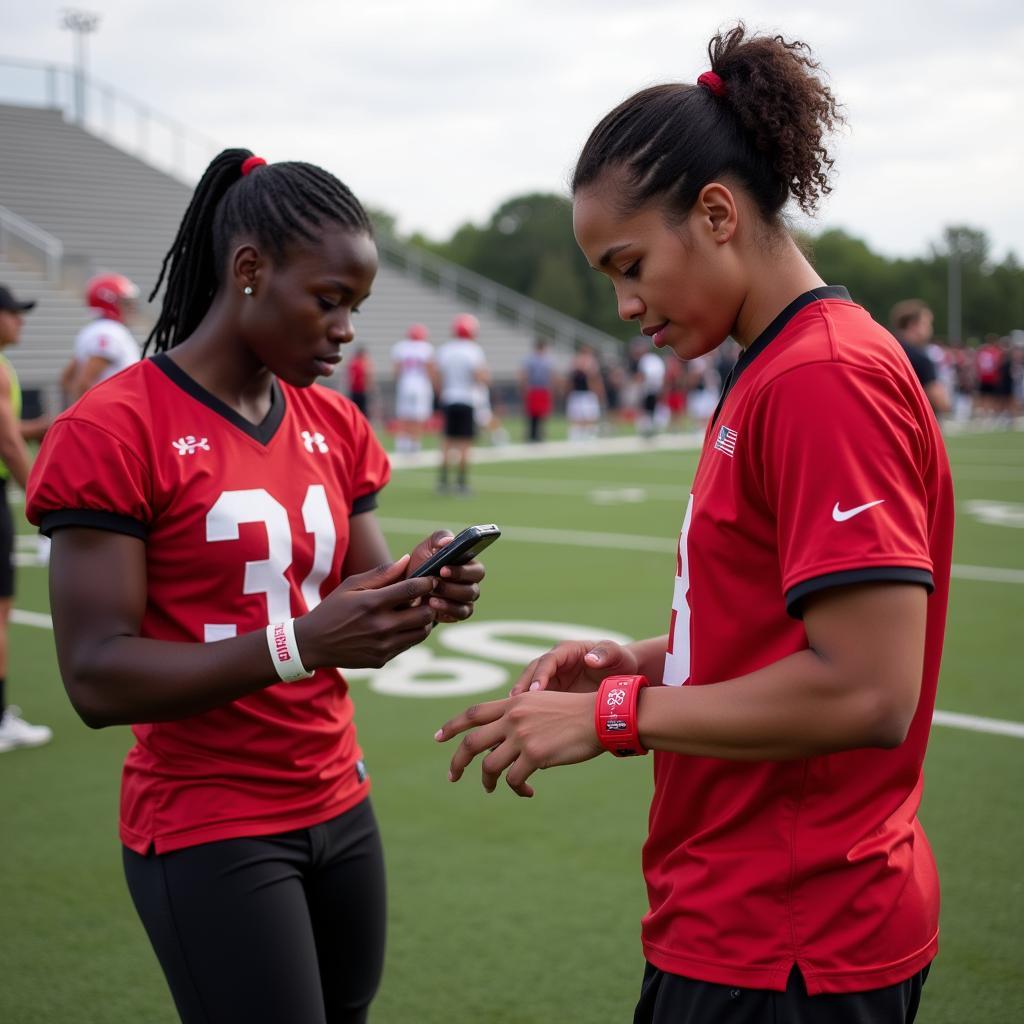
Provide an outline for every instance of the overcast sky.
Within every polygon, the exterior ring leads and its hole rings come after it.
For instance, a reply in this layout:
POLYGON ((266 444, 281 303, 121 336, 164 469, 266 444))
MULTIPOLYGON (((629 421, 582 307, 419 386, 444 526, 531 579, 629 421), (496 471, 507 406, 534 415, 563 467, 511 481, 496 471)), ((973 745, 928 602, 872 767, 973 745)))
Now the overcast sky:
MULTIPOLYGON (((836 188, 819 213, 818 225, 843 227, 889 255, 922 255, 950 223, 985 229, 999 258, 1010 248, 1024 259, 1024 6, 1019 0, 807 2, 803 0, 750 0, 740 3, 671 0, 293 0, 268 6, 251 0, 92 0, 82 6, 101 14, 100 30, 88 41, 91 72, 225 145, 245 145, 271 160, 295 158, 321 163, 342 177, 365 202, 394 212, 402 229, 444 238, 463 221, 483 222, 501 200, 526 191, 563 191, 582 142, 598 119, 620 100, 648 83, 694 79, 707 67, 706 43, 717 28, 736 19, 811 43, 848 115, 849 129, 836 140, 836 188)), ((0 56, 69 61, 73 46, 55 4, 0 0, 3 27, 0 56)))

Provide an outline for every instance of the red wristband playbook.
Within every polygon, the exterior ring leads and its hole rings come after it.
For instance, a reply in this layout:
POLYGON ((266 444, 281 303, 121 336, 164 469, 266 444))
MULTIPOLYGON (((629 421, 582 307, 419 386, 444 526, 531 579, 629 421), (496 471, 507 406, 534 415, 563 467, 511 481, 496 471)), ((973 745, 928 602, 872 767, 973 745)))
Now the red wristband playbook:
POLYGON ((637 721, 637 703, 640 690, 650 684, 644 675, 613 675, 605 678, 599 688, 595 705, 595 726, 598 740, 605 749, 620 757, 642 755, 649 751, 640 744, 637 721))

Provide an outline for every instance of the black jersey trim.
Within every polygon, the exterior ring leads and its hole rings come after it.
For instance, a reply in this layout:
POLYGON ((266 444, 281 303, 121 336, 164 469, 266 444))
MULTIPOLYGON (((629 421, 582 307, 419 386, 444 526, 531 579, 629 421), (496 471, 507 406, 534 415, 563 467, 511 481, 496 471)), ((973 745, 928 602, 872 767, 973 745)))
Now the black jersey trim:
POLYGON ((267 414, 259 424, 254 424, 204 388, 176 364, 167 353, 160 353, 152 357, 152 361, 174 384, 264 446, 272 440, 285 415, 285 400, 276 378, 271 377, 271 405, 267 414))
POLYGON ((350 517, 356 515, 371 511, 378 507, 378 492, 372 492, 358 498, 353 502, 350 517))
POLYGON ((879 566, 831 573, 803 581, 790 589, 785 596, 787 611, 790 616, 799 619, 803 618, 802 603, 806 597, 821 590, 861 583, 886 581, 911 583, 923 585, 929 593, 934 592, 934 580, 931 572, 918 568, 894 566, 879 566))
POLYGON ((99 510, 81 509, 60 509, 43 514, 39 529, 43 535, 50 537, 55 530, 65 527, 81 527, 105 530, 129 535, 145 541, 148 535, 146 524, 129 516, 99 510))
POLYGON ((823 286, 801 294, 789 304, 741 354, 723 386, 722 393, 712 418, 712 426, 716 423, 727 396, 742 373, 750 364, 782 331, 791 320, 805 307, 816 302, 830 299, 852 301, 846 286, 823 286))

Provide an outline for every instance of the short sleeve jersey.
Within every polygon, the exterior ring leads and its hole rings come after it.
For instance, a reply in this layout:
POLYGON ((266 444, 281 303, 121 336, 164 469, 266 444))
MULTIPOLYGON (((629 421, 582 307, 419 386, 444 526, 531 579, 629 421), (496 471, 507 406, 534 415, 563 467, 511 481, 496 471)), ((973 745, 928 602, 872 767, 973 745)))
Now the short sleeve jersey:
POLYGON ((392 346, 392 360, 396 367, 400 381, 415 382, 419 384, 429 385, 428 367, 434 362, 434 349, 431 343, 424 340, 405 339, 392 346))
POLYGON ((665 364, 661 357, 653 352, 645 352, 638 362, 638 372, 642 378, 642 389, 645 394, 657 394, 663 386, 665 375, 665 364))
POLYGON ((661 970, 719 984, 782 990, 795 963, 811 993, 856 991, 896 984, 923 968, 936 954, 939 898, 935 864, 917 815, 922 789, 922 767, 935 699, 949 588, 953 522, 952 482, 942 437, 919 382, 895 340, 840 288, 821 288, 797 298, 744 353, 708 430, 681 531, 664 682, 670 685, 707 685, 738 678, 810 646, 800 616, 803 601, 822 589, 869 581, 898 581, 928 589, 926 647, 919 704, 906 740, 895 749, 857 749, 799 760, 751 763, 655 752, 655 788, 644 860, 650 907, 642 925, 645 954, 661 970))
POLYGON ((922 386, 926 386, 934 382, 938 376, 934 362, 928 352, 919 346, 905 342, 898 338, 901 346, 922 386))
POLYGON ((98 382, 102 382, 134 363, 140 361, 141 353, 139 345, 128 329, 121 323, 112 319, 100 317, 84 327, 77 335, 74 344, 74 359, 80 366, 95 356, 103 359, 108 365, 99 375, 98 382))
POLYGON ((441 379, 441 401, 443 405, 456 404, 475 405, 476 382, 475 377, 477 371, 486 365, 483 349, 474 341, 466 339, 452 339, 440 348, 438 356, 438 366, 441 379))
MULTIPOLYGON (((389 460, 353 402, 318 385, 300 390, 275 381, 270 412, 259 426, 248 422, 186 375, 166 354, 137 364, 103 387, 91 391, 55 422, 45 439, 29 480, 27 515, 45 533, 74 525, 122 532, 144 540, 148 596, 140 635, 165 641, 212 642, 258 630, 311 609, 340 582, 349 542, 349 517, 372 508, 389 475, 389 460)), ((121 838, 131 850, 164 852, 219 839, 270 834, 317 824, 357 804, 368 792, 347 684, 338 670, 321 668, 310 680, 273 684, 222 707, 186 719, 133 726, 135 744, 126 757, 121 793, 121 838)))

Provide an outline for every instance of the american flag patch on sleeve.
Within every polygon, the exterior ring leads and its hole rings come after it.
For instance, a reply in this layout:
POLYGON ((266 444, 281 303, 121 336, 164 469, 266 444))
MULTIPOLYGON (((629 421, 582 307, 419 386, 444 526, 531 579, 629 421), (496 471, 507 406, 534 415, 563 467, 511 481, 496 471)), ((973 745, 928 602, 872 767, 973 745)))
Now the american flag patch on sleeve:
POLYGON ((731 458, 734 456, 736 443, 738 436, 738 432, 723 425, 719 429, 713 448, 723 452, 731 458))

